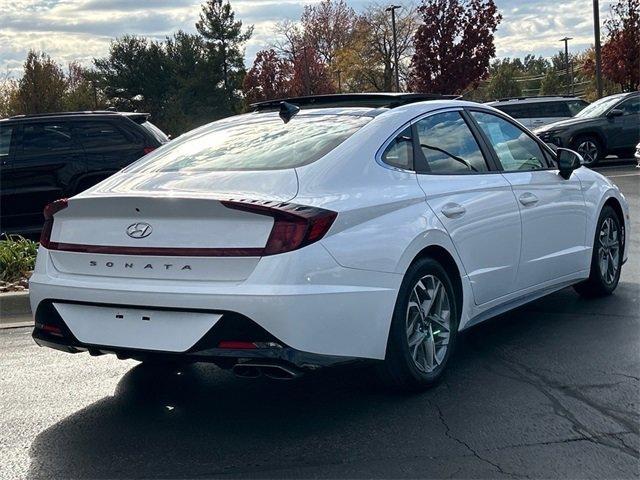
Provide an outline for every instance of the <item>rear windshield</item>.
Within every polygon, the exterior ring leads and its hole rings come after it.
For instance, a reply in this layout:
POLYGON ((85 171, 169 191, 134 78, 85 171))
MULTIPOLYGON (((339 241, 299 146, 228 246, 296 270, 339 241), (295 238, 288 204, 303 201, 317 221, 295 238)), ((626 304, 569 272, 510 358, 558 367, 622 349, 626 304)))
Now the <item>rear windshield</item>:
POLYGON ((141 123, 141 126, 154 137, 157 141, 161 143, 165 143, 169 141, 169 138, 156 126, 148 121, 144 121, 146 122, 141 123))
POLYGON ((371 117, 344 115, 307 115, 299 114, 286 124, 275 114, 252 114, 221 121, 191 132, 169 144, 160 150, 141 166, 151 169, 163 171, 211 171, 288 169, 305 165, 313 162, 324 156, 343 142, 370 121, 371 117))

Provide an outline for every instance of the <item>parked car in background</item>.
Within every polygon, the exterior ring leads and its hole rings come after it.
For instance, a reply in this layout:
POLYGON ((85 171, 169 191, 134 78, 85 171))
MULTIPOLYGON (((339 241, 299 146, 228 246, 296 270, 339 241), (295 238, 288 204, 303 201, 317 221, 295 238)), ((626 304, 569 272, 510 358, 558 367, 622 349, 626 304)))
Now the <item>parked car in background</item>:
POLYGON ((638 163, 637 167, 640 168, 640 142, 636 147, 635 155, 634 156, 638 163))
POLYGON ((571 148, 581 154, 586 165, 593 166, 608 155, 612 154, 622 157, 630 158, 634 153, 635 147, 640 140, 640 92, 632 92, 608 96, 593 103, 577 114, 574 118, 544 126, 533 131, 545 142, 553 144, 559 147, 571 148))
POLYGON ((537 97, 529 97, 507 98, 492 102, 486 103, 489 105, 500 110, 514 118, 524 125, 529 128, 535 128, 573 117, 590 104, 582 99, 572 96, 539 96, 537 97))
POLYGON ((34 234, 41 230, 44 220, 42 211, 47 204, 59 198, 70 197, 92 186, 152 151, 170 139, 148 120, 149 114, 105 111, 93 112, 76 112, 19 116, 0 120, 0 160, 1 198, 0 233, 34 234))
POLYGON ((221 120, 194 130, 78 196, 49 205, 35 270, 30 279, 30 299, 35 318, 34 338, 38 344, 71 353, 115 354, 122 359, 178 362, 209 361, 245 377, 269 376, 286 380, 321 367, 359 360, 375 361, 385 379, 401 388, 422 389, 436 383, 446 368, 459 331, 572 284, 585 297, 611 294, 616 288, 628 250, 629 206, 616 186, 600 174, 581 166, 581 156, 567 149, 553 150, 504 113, 485 105, 418 94, 351 94, 299 98, 257 104, 255 112, 221 120))

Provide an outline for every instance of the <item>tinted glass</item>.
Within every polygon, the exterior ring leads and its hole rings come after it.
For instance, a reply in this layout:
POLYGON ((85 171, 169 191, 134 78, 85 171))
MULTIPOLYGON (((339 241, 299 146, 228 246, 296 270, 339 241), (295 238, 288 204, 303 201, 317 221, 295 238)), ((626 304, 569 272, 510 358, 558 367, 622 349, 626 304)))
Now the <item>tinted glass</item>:
POLYGON ((569 109, 571 113, 571 116, 575 116, 587 106, 588 106, 588 103, 582 100, 571 100, 573 101, 568 101, 566 102, 569 109))
POLYGON ((148 121, 144 121, 141 125, 144 129, 154 137, 157 141, 161 143, 165 143, 169 141, 169 138, 156 126, 148 121))
POLYGON ((413 141, 411 128, 409 127, 399 134, 386 148, 382 156, 382 160, 386 163, 392 166, 408 170, 413 169, 413 141))
POLYGON ((534 103, 530 105, 534 109, 535 113, 534 117, 552 118, 555 117, 568 117, 572 116, 570 111, 568 107, 565 102, 543 102, 539 103, 534 103))
POLYGON ((490 141, 497 154, 499 160, 502 166, 505 171, 522 171, 542 169, 545 168, 544 155, 539 145, 528 135, 524 131, 507 121, 497 116, 491 114, 479 112, 472 112, 472 115, 478 123, 490 141))
POLYGON ((15 127, 11 126, 4 126, 0 125, 0 157, 6 157, 9 155, 12 136, 15 129, 15 127))
POLYGON ((625 112, 625 114, 635 114, 640 113, 640 97, 636 97, 627 100, 617 107, 625 112))
POLYGON ((311 163, 324 156, 343 142, 372 119, 365 117, 345 115, 298 115, 285 124, 276 114, 261 113, 244 115, 223 120, 195 130, 166 145, 136 167, 169 171, 216 171, 284 169, 297 167, 311 163))
POLYGON ((23 155, 40 155, 63 150, 69 150, 73 148, 73 142, 71 130, 68 124, 60 123, 44 123, 40 124, 25 124, 23 128, 23 155))
POLYGON ((527 118, 531 117, 531 113, 526 105, 499 105, 495 107, 500 110, 514 118, 518 119, 519 118, 527 118))
POLYGON ((416 124, 420 146, 432 173, 463 173, 488 171, 487 165, 480 149, 468 126, 459 112, 448 112, 427 117, 421 120, 416 124))
POLYGON ((127 145, 132 143, 117 127, 107 122, 88 122, 86 123, 76 124, 75 128, 80 141, 84 147, 92 149, 127 145))

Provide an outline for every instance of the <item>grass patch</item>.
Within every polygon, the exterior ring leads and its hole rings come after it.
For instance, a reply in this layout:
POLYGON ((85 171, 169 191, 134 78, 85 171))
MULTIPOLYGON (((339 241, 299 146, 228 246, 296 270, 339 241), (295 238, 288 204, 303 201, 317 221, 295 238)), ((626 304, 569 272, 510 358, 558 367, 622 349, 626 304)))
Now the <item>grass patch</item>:
POLYGON ((8 283, 17 282, 21 280, 26 279, 34 268, 38 245, 37 243, 16 235, 6 236, 0 242, 0 281, 8 283))

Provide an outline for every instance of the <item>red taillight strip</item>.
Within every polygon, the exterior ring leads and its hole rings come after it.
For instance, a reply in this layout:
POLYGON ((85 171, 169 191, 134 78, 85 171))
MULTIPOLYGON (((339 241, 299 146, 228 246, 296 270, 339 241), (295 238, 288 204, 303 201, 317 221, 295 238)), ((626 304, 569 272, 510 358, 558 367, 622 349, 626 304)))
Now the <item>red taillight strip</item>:
POLYGON ((40 244, 46 248, 50 248, 51 244, 50 239, 52 231, 53 225, 53 218, 56 213, 68 207, 68 199, 59 199, 47 205, 44 210, 44 216, 45 220, 42 231, 40 237, 40 244))

